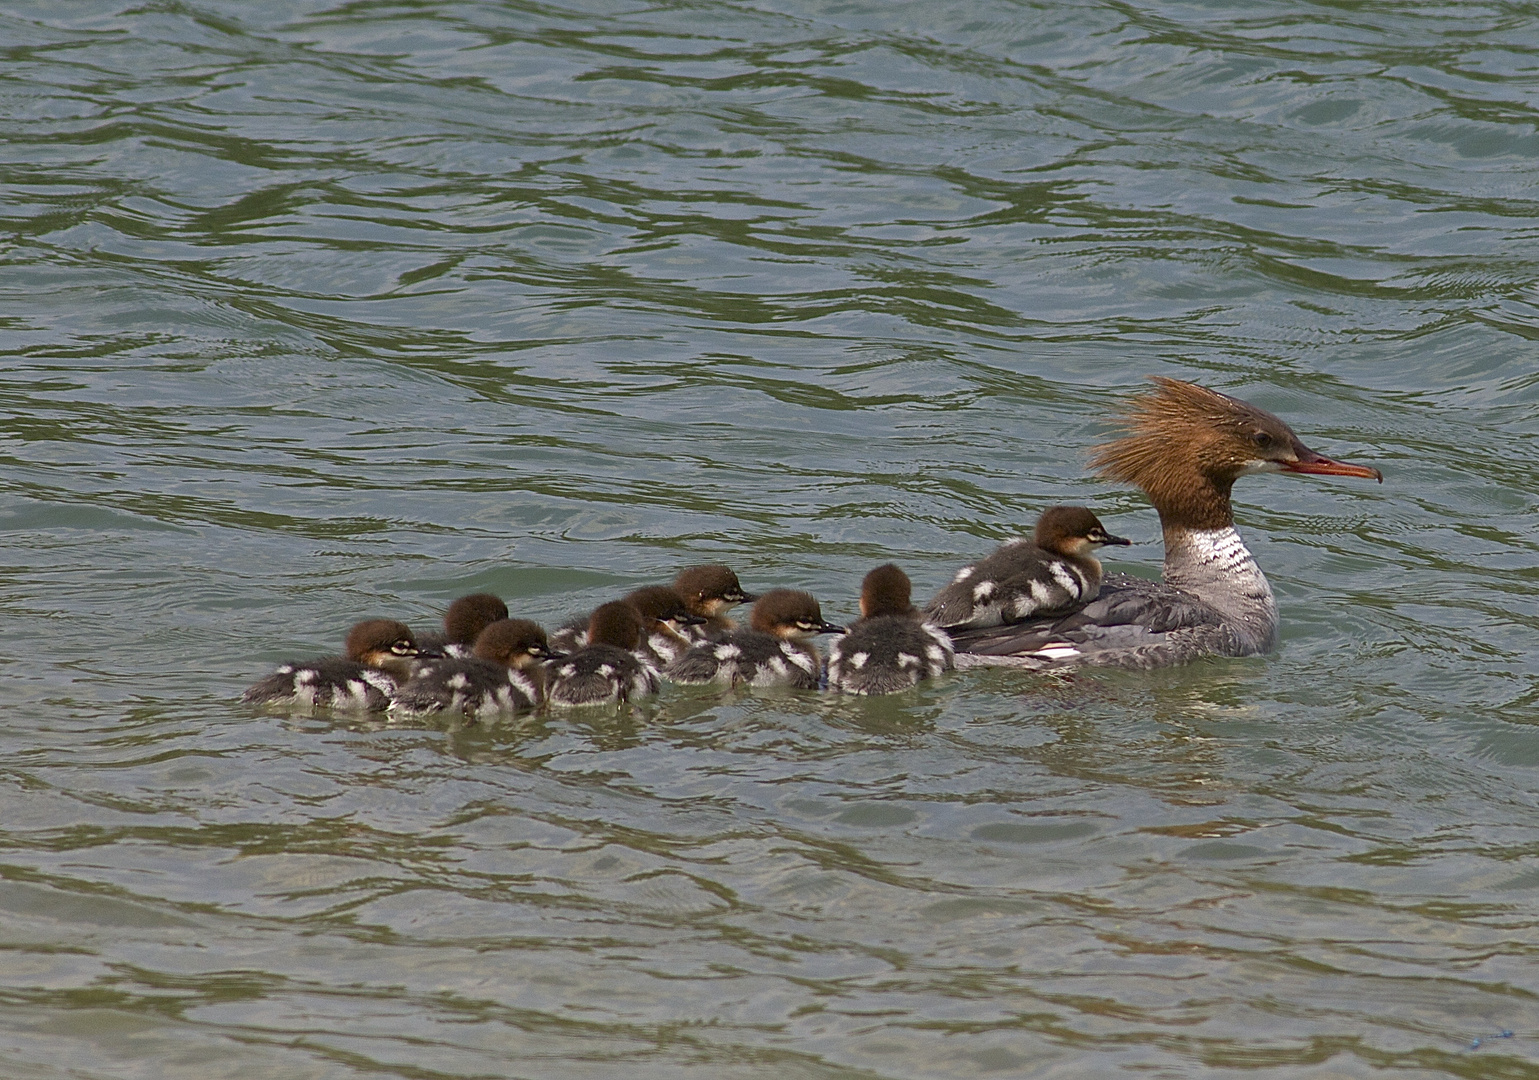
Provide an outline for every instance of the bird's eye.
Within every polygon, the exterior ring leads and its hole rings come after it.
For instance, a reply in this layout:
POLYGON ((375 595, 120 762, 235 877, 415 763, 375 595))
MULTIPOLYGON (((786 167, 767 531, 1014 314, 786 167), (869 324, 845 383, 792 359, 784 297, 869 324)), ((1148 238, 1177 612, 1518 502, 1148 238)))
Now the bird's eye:
POLYGON ((397 655, 410 655, 416 652, 415 647, 412 642, 402 639, 394 643, 391 647, 391 651, 397 655))
POLYGON ((1255 431, 1252 436, 1252 441, 1260 448, 1267 448, 1271 446, 1273 441, 1272 436, 1268 433, 1264 431, 1255 431))

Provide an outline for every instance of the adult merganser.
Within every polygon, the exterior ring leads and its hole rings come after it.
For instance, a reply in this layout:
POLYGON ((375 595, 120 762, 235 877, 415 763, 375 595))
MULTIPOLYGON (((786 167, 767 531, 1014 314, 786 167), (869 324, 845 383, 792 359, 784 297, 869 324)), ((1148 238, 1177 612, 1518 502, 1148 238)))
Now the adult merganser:
POLYGON ((547 699, 550 704, 560 706, 600 705, 626 701, 658 692, 659 684, 657 671, 651 664, 639 658, 636 652, 644 642, 644 628, 641 618, 634 607, 622 600, 600 605, 591 615, 587 632, 588 644, 555 664, 551 672, 547 699))
POLYGON ((460 711, 470 720, 515 714, 536 707, 543 699, 545 677, 543 662, 562 657, 549 649, 546 632, 534 622, 524 619, 502 619, 487 625, 477 637, 470 657, 451 657, 422 667, 396 692, 392 710, 409 713, 460 711))
POLYGON ((736 574, 725 565, 712 564, 689 567, 681 571, 674 580, 673 587, 684 601, 690 613, 704 620, 701 624, 686 628, 684 632, 693 642, 703 641, 729 632, 737 627, 725 614, 738 604, 755 602, 759 597, 744 591, 736 574))
POLYGON ((307 709, 326 708, 355 711, 379 711, 388 707, 399 682, 412 674, 414 659, 427 654, 417 644, 410 628, 395 620, 377 619, 354 624, 345 641, 345 655, 283 664, 274 673, 246 690, 242 699, 249 703, 290 706, 307 709))
POLYGON ((427 633, 418 636, 418 647, 440 650, 447 657, 463 658, 471 656, 473 646, 481 632, 491 624, 509 617, 508 607, 499 597, 487 593, 478 593, 460 597, 451 602, 443 618, 443 634, 427 633))
POLYGON ((729 685, 745 684, 755 686, 785 685, 805 689, 819 688, 822 672, 822 658, 808 639, 820 633, 844 633, 846 628, 824 621, 817 600, 808 592, 786 589, 772 589, 760 596, 751 611, 749 627, 738 629, 713 640, 693 646, 664 673, 673 681, 689 684, 723 683, 729 685))
POLYGON ((1135 400, 1122 422, 1127 434, 1096 449, 1091 465, 1102 475, 1136 485, 1146 493, 1161 517, 1165 548, 1163 584, 1115 573, 1104 578, 1098 598, 1072 615, 1002 627, 965 630, 953 635, 959 667, 994 663, 1030 667, 1090 665, 1148 668, 1180 664, 1205 656, 1244 656, 1266 652, 1275 644, 1278 616, 1270 585, 1234 527, 1230 495, 1235 479, 1257 472, 1285 472, 1383 479, 1377 469, 1333 461, 1306 448, 1284 421, 1248 403, 1191 383, 1155 376, 1155 389, 1135 400))
POLYGON ((997 626, 1034 617, 1067 614, 1095 598, 1101 586, 1102 566, 1091 552, 1102 545, 1129 545, 1129 540, 1110 534, 1091 510, 1076 506, 1055 506, 1042 513, 1031 537, 1009 541, 985 558, 960 569, 951 583, 941 589, 925 608, 926 620, 949 631, 967 628, 997 626))
POLYGON ((848 633, 834 642, 830 649, 827 669, 828 689, 851 694, 886 694, 906 689, 925 679, 934 678, 953 667, 951 640, 944 631, 923 621, 920 611, 911 604, 911 583, 907 575, 895 564, 885 564, 868 573, 863 581, 860 602, 862 618, 851 624, 848 633))

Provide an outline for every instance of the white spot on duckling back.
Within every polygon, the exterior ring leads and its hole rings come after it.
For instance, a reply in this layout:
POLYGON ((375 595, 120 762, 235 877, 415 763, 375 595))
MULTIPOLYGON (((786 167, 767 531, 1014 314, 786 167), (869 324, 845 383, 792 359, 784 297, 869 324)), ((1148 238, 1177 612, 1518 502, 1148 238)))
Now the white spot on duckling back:
POLYGON ((997 586, 995 582, 989 580, 980 581, 973 589, 972 594, 974 602, 980 602, 986 600, 995 593, 997 586))
POLYGON ((1081 588, 1080 582, 1072 573, 1059 563, 1049 563, 1049 570, 1055 581, 1073 597, 1079 597, 1081 588))

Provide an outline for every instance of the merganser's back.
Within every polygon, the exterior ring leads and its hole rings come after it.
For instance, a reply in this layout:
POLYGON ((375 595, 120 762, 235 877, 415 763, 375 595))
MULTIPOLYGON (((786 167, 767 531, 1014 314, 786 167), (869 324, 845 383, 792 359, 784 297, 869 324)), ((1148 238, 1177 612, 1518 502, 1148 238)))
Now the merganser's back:
POLYGON ((1252 473, 1285 472, 1383 479, 1376 469, 1333 461, 1308 449, 1281 419, 1248 403, 1191 383, 1155 376, 1155 390, 1137 399, 1123 421, 1126 435, 1098 448, 1091 463, 1100 474, 1141 487, 1160 514, 1165 544, 1163 583, 1117 574, 1104 577, 1098 599, 1069 616, 955 633, 958 667, 998 663, 1029 667, 1092 665, 1149 668, 1180 664, 1208 655, 1241 656, 1267 652, 1275 643, 1278 619, 1275 601, 1267 580, 1234 526, 1230 494, 1235 479, 1252 473))

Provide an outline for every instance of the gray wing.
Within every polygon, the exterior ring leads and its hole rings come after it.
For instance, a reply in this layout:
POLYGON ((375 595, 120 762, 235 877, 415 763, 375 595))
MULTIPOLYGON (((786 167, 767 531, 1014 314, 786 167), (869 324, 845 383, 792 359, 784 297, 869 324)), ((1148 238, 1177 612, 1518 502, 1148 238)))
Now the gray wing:
POLYGON ((1104 580, 1098 598, 1075 613, 1055 619, 1033 620, 1009 626, 954 632, 958 667, 1000 664, 1037 668, 1087 665, 1146 668, 1183 664, 1204 655, 1246 656, 1258 651, 1254 644, 1232 629, 1217 610, 1191 594, 1165 584, 1114 573, 1104 580))

